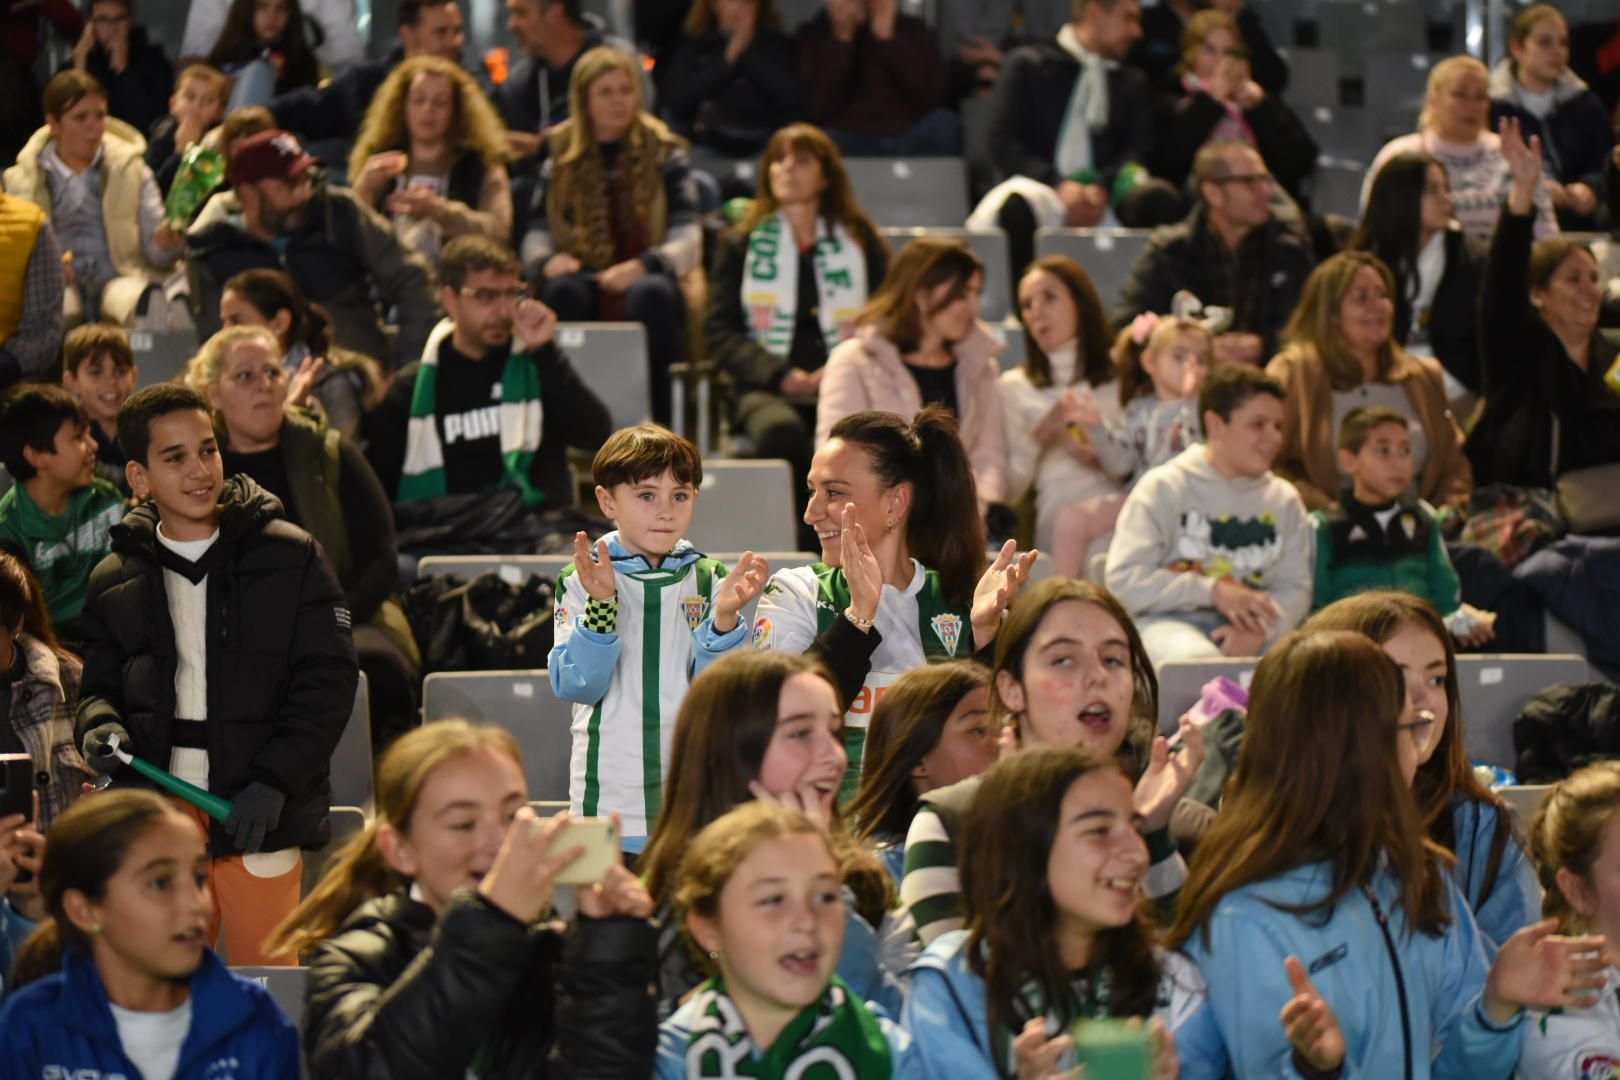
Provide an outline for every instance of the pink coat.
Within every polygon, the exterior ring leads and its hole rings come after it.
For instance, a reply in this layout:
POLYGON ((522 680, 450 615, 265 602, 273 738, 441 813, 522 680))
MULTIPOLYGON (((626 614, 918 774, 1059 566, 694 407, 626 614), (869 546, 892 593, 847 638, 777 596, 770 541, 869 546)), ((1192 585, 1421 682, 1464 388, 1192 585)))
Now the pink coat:
MULTIPOLYGON (((895 345, 880 333, 880 327, 869 325, 838 345, 831 353, 819 389, 815 441, 818 446, 828 438, 832 426, 844 417, 863 410, 889 411, 910 419, 923 409, 919 386, 905 366, 895 345)), ((996 359, 1004 347, 982 321, 954 348, 960 434, 976 480, 978 497, 981 503, 1005 502, 1008 496, 1007 456, 998 388, 999 367, 996 359)))

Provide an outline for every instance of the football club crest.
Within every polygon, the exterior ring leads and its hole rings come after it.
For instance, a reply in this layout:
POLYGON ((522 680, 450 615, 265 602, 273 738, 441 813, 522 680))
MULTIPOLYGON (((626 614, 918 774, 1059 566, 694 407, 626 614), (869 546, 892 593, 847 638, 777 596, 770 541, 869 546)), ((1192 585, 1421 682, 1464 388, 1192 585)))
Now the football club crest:
POLYGON ((682 598, 682 607, 685 618, 691 630, 695 632, 698 626, 703 620, 708 603, 706 599, 698 595, 694 595, 682 598))
POLYGON ((934 616, 930 620, 930 626, 941 643, 952 657, 956 656, 962 620, 960 614, 946 613, 934 616))

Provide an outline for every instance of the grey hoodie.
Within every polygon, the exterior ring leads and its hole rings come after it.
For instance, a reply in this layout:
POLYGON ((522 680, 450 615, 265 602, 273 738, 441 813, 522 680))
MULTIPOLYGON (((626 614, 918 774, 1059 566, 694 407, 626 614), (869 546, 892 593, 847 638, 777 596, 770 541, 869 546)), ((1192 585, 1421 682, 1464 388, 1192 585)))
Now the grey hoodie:
POLYGON ((1268 644, 1295 627, 1309 611, 1312 595, 1313 535, 1303 503, 1292 485, 1268 472, 1259 477, 1228 479, 1210 465, 1204 443, 1193 445, 1168 462, 1147 472, 1132 490, 1121 510, 1106 562, 1105 584, 1134 615, 1186 612, 1214 613, 1212 594, 1216 580, 1228 575, 1251 587, 1267 592, 1284 612, 1268 638, 1268 644))

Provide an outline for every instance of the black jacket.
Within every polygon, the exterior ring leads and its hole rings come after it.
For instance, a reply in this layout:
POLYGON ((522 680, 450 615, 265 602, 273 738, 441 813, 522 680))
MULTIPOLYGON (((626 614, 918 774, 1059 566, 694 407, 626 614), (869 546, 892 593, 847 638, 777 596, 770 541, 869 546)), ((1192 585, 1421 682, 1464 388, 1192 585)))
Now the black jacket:
MULTIPOLYGON (((535 509, 550 510, 572 505, 574 494, 569 482, 568 451, 570 447, 593 454, 614 430, 607 407, 581 379, 565 353, 552 341, 531 354, 538 373, 543 416, 541 440, 528 471, 532 483, 547 495, 544 503, 535 509)), ((384 398, 363 422, 368 459, 389 498, 396 498, 405 455, 410 406, 419 366, 413 363, 393 379, 384 398)), ((471 493, 451 491, 450 495, 471 493)))
MULTIPOLYGON (((719 238, 708 289, 705 329, 710 356, 720 368, 730 375, 739 394, 760 390, 776 393, 791 364, 790 356, 778 356, 757 343, 750 332, 748 315, 743 306, 741 289, 747 256, 747 239, 728 232, 719 238)), ((864 249, 868 294, 875 293, 883 281, 888 263, 887 251, 879 236, 862 237, 856 234, 864 249)))
MULTIPOLYGON (((1186 94, 1179 80, 1159 96, 1156 128, 1158 135, 1149 167, 1152 174, 1180 188, 1187 183, 1195 158, 1226 114, 1223 106, 1207 93, 1186 94)), ((1302 182, 1314 173, 1319 148, 1296 115, 1279 97, 1268 93, 1258 104, 1242 113, 1255 138, 1259 154, 1280 185, 1297 200, 1303 197, 1302 182)))
MULTIPOLYGON (((1060 181, 1055 161, 1060 133, 1081 65, 1053 39, 1018 48, 1007 54, 993 94, 990 140, 998 180, 1021 175, 1055 187, 1060 181)), ((1114 173, 1126 162, 1148 164, 1154 136, 1152 94, 1146 76, 1130 65, 1121 65, 1108 73, 1109 115, 1107 127, 1092 136, 1094 164, 1105 186, 1112 186, 1114 173)))
POLYGON ((651 1076, 657 1040, 656 931, 649 921, 626 918, 578 919, 566 937, 551 929, 527 927, 473 893, 459 893, 440 920, 427 906, 396 892, 362 904, 335 936, 318 946, 309 968, 302 1041, 312 1079, 441 1080, 464 1077, 476 1060, 482 1080, 557 1080, 570 1077, 621 1080, 651 1076))
MULTIPOLYGON (((85 671, 75 740, 100 723, 116 719, 131 733, 130 752, 166 769, 172 748, 177 647, 166 598, 163 570, 193 567, 207 573, 207 715, 206 724, 210 790, 228 800, 254 781, 268 784, 287 797, 278 825, 265 838, 264 849, 319 848, 329 839, 329 762, 352 710, 357 679, 357 664, 343 592, 312 537, 281 519, 281 504, 245 476, 226 481, 218 537, 198 564, 187 564, 157 543, 157 509, 150 503, 134 509, 111 531, 112 553, 93 571, 80 627, 85 644, 85 671)), ((238 853, 217 821, 211 825, 210 850, 218 857, 238 853)), ((119 776, 120 783, 143 783, 127 768, 119 776)))
POLYGON ((213 194, 187 233, 185 258, 190 286, 189 303, 201 340, 220 330, 219 302, 226 280, 243 271, 260 268, 282 270, 294 279, 310 301, 322 304, 333 317, 335 345, 371 356, 389 369, 417 360, 439 313, 431 286, 432 274, 424 260, 400 246, 389 221, 361 203, 350 189, 331 187, 318 190, 307 205, 302 223, 283 237, 287 246, 281 249, 249 233, 243 226, 239 198, 233 190, 213 194), (383 332, 375 295, 396 312, 400 332, 391 352, 383 332))
MULTIPOLYGON (((126 66, 122 72, 113 72, 109 54, 97 44, 91 49, 86 59, 85 69, 106 89, 109 113, 144 133, 160 118, 169 112, 169 99, 174 88, 174 72, 161 46, 150 41, 144 27, 132 25, 129 35, 129 51, 126 66)), ((71 68, 71 61, 62 70, 71 68)))
MULTIPOLYGON (((1151 81, 1157 84, 1178 65, 1181 58, 1181 38, 1186 24, 1168 3, 1161 3, 1142 10, 1143 35, 1128 57, 1128 62, 1146 73, 1151 81)), ((1281 94, 1286 88, 1290 74, 1289 66, 1273 45, 1258 13, 1252 5, 1245 5, 1234 16, 1243 45, 1249 55, 1252 78, 1270 95, 1281 94)))
POLYGON ((1478 485, 1505 483, 1526 487, 1553 488, 1557 476, 1574 469, 1620 461, 1620 396, 1604 385, 1603 376, 1616 359, 1616 345, 1594 332, 1586 371, 1574 365, 1558 338, 1531 306, 1529 264, 1532 245, 1533 216, 1513 214, 1504 206, 1490 249, 1478 310, 1484 409, 1464 444, 1478 485), (1558 429, 1557 462, 1554 458, 1554 423, 1558 429))
MULTIPOLYGON (((1121 328, 1142 312, 1170 312, 1172 299, 1179 290, 1188 290, 1206 304, 1225 304, 1227 300, 1214 285, 1209 259, 1202 253, 1205 210, 1201 204, 1186 221, 1156 230, 1122 288, 1113 316, 1114 325, 1121 328)), ((1230 330, 1258 334, 1263 340, 1263 356, 1269 358, 1278 348, 1278 336, 1298 300, 1302 288, 1314 265, 1314 256, 1307 240, 1275 218, 1264 225, 1263 282, 1259 314, 1252 325, 1233 326, 1230 330)))
MULTIPOLYGON (((1435 358, 1443 368, 1471 390, 1478 392, 1481 386, 1478 308, 1485 261, 1485 249, 1482 242, 1458 229, 1445 232, 1445 268, 1430 307, 1429 342, 1435 358)), ((1403 344, 1408 344, 1412 319, 1411 300, 1404 289, 1397 289, 1394 336, 1403 344)))
POLYGON ((679 133, 722 152, 744 157, 758 154, 775 131, 798 117, 803 108, 804 92, 797 75, 791 39, 779 31, 761 30, 733 64, 726 61, 727 36, 715 30, 699 38, 682 37, 658 86, 668 120, 679 133))

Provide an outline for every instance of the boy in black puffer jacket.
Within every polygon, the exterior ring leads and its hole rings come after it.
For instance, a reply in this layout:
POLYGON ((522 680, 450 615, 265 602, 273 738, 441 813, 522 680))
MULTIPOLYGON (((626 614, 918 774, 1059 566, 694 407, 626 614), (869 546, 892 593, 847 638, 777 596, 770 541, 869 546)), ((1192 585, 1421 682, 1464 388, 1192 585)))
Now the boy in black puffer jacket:
POLYGON ((313 538, 281 518, 281 504, 244 476, 226 480, 207 405, 195 391, 165 383, 130 396, 118 413, 119 440, 130 456, 126 473, 135 496, 147 500, 112 529, 112 553, 94 570, 84 611, 85 675, 77 719, 77 735, 90 765, 109 775, 121 764, 108 749, 108 737, 116 734, 125 749, 233 803, 228 821, 214 822, 192 810, 209 834, 215 914, 223 925, 228 957, 235 966, 273 963, 259 944, 299 900, 302 848, 317 849, 329 839, 330 759, 353 705, 358 668, 343 591, 313 538))

